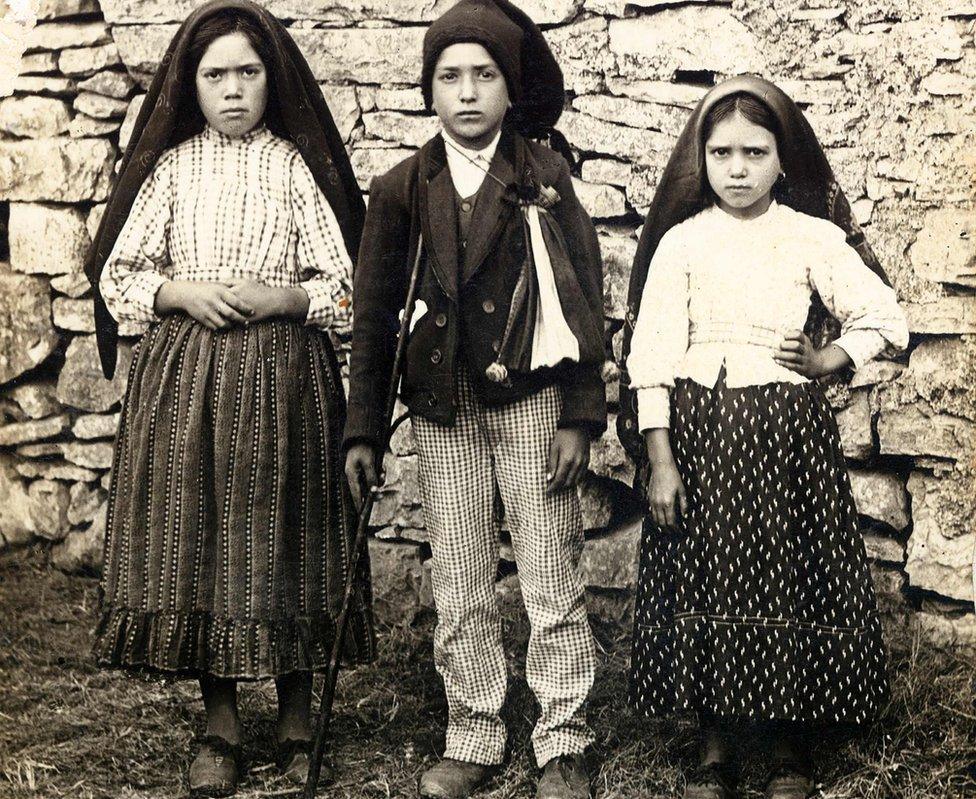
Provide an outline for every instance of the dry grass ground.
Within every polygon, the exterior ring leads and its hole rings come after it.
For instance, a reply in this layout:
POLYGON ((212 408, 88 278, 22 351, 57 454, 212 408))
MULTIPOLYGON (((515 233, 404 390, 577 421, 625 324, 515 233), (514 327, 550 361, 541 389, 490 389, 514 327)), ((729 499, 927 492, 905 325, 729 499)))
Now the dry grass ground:
MULTIPOLYGON (((86 652, 96 588, 93 580, 67 578, 46 568, 39 554, 0 557, 0 798, 67 797, 157 798, 185 796, 183 777, 189 743, 201 720, 202 706, 193 683, 160 684, 95 670, 86 652)), ((976 796, 976 785, 962 775, 974 756, 976 721, 970 697, 971 662, 932 649, 894 625, 888 625, 894 698, 880 720, 859 739, 827 739, 819 743, 823 799, 941 799, 976 796)), ((384 631, 377 665, 342 675, 338 695, 335 754, 341 766, 339 782, 320 791, 322 796, 363 799, 414 796, 417 774, 434 759, 442 743, 445 702, 431 662, 430 620, 411 628, 384 631)), ((598 796, 608 799, 679 797, 681 767, 694 755, 691 733, 662 726, 650 728, 631 714, 625 704, 627 632, 601 625, 597 630, 603 656, 592 712, 602 764, 597 783, 598 796)), ((510 703, 514 755, 485 799, 532 798, 536 774, 527 755, 527 739, 535 709, 521 674, 527 625, 512 602, 505 612, 513 675, 510 703)), ((249 733, 250 771, 239 795, 244 799, 299 794, 275 778, 268 739, 272 731, 273 689, 255 686, 242 691, 243 712, 249 733)), ((759 797, 755 778, 744 797, 759 797)))

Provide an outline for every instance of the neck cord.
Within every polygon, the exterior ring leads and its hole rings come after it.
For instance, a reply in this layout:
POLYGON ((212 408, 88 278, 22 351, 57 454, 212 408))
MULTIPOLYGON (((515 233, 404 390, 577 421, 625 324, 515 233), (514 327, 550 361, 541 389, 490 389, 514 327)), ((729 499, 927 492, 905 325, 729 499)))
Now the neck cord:
POLYGON ((485 175, 491 178, 503 188, 508 188, 504 182, 471 157, 452 142, 449 137, 445 136, 443 138, 446 144, 457 153, 463 157, 473 165, 485 173, 485 175))

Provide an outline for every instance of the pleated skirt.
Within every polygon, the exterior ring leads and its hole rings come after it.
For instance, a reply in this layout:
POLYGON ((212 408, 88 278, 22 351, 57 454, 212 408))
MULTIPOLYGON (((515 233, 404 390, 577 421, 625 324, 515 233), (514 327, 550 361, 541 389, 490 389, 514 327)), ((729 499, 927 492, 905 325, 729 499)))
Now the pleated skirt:
MULTIPOLYGON (((99 665, 179 677, 212 676, 249 680, 269 678, 298 671, 320 671, 327 668, 351 557, 356 522, 339 455, 346 404, 334 350, 326 334, 294 322, 274 321, 214 332, 184 316, 169 316, 151 327, 136 346, 119 425, 110 491, 100 609, 93 650, 99 665)), ((362 558, 344 656, 348 663, 371 661, 375 649, 368 559, 362 558)))
POLYGON ((779 383, 731 389, 724 385, 724 372, 714 389, 681 379, 672 392, 672 448, 691 506, 680 529, 661 529, 646 519, 643 531, 632 655, 630 689, 632 704, 645 714, 755 721, 782 720, 810 724, 865 723, 887 697, 886 660, 872 583, 834 415, 821 389, 814 382, 798 385, 779 383))

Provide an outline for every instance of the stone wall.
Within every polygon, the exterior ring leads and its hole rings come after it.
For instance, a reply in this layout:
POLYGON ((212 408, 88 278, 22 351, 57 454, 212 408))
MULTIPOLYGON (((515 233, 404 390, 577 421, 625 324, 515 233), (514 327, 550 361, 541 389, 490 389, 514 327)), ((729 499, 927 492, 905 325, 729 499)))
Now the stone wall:
MULTIPOLYGON (((976 261, 973 208, 976 59, 973 0, 702 0, 533 0, 522 4, 545 28, 566 72, 568 93, 561 128, 583 160, 577 190, 600 230, 606 265, 606 316, 621 318, 636 233, 664 163, 690 109, 713 81, 748 70, 773 78, 805 108, 855 209, 907 308, 913 334, 910 354, 896 362, 874 362, 833 397, 875 576, 889 609, 911 611, 914 621, 943 642, 976 643, 971 597, 976 414, 969 390, 976 380, 976 261)), ((196 0, 42 0, 10 96, 0 102, 0 318, 0 547, 50 541, 51 561, 64 570, 98 569, 114 430, 130 347, 124 347, 116 381, 103 381, 97 367, 89 289, 79 269, 143 91, 172 33, 196 0)), ((438 127, 424 112, 416 81, 424 25, 451 4, 449 0, 269 0, 268 7, 291 27, 333 111, 363 185, 425 141, 438 127)), ((624 616, 636 575, 637 507, 628 486, 633 472, 615 438, 612 430, 593 449, 592 472, 583 490, 588 540, 583 568, 596 610, 624 616)), ((411 434, 402 428, 387 459, 387 479, 373 519, 378 528, 372 544, 380 606, 389 618, 408 618, 430 603, 426 545, 411 434)), ((501 574, 514 572, 510 547, 503 545, 501 574)))

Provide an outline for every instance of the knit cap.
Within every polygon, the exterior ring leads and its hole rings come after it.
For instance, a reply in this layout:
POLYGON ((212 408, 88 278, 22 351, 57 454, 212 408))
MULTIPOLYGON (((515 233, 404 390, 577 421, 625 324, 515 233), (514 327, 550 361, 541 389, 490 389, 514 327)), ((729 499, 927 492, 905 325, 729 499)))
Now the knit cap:
POLYGON ((421 86, 427 109, 432 109, 432 83, 434 70, 442 52, 453 44, 471 42, 483 45, 497 64, 505 78, 513 106, 508 117, 515 129, 533 139, 549 135, 561 115, 564 99, 564 82, 562 72, 539 27, 522 11, 509 0, 461 0, 432 23, 424 38, 421 86))
POLYGON ((432 107, 432 81, 437 62, 445 49, 452 45, 460 43, 476 43, 482 45, 497 63, 505 78, 511 100, 516 103, 521 93, 521 61, 523 30, 501 10, 493 0, 462 0, 437 19, 426 32, 423 44, 423 68, 421 82, 424 98, 428 109, 432 107))

